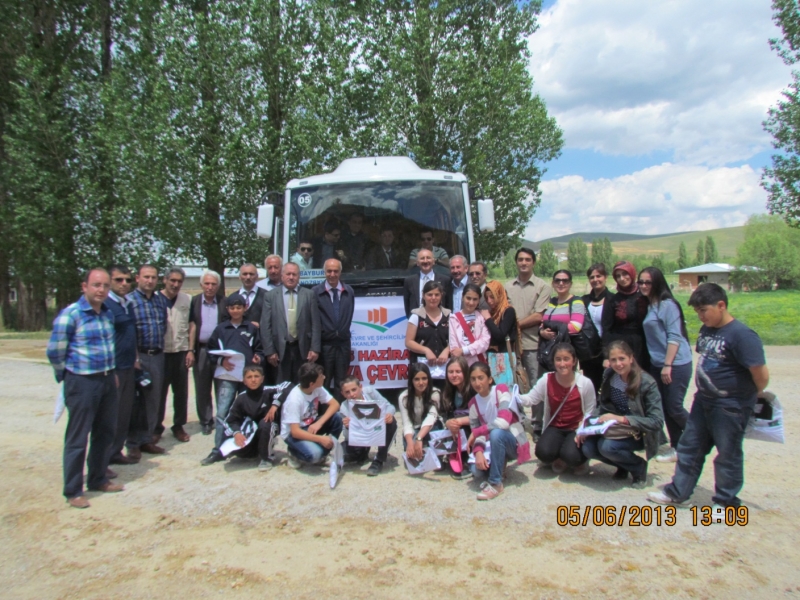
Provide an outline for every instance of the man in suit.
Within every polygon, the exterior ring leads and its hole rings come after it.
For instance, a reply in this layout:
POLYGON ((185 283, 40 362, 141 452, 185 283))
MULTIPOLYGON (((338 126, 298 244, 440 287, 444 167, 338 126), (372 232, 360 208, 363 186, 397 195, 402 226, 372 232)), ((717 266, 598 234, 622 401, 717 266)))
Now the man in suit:
POLYGON ((489 307, 484 298, 484 294, 488 272, 487 266, 484 262, 476 261, 469 265, 468 272, 469 282, 474 284, 481 288, 481 297, 479 305, 479 310, 489 310, 489 307))
POLYGON ((261 318, 261 330, 263 350, 268 362, 279 369, 281 381, 298 382, 298 369, 304 362, 316 362, 321 349, 321 329, 319 309, 314 293, 309 289, 299 287, 299 267, 290 261, 282 269, 282 286, 267 292, 261 318))
POLYGON ((227 298, 218 295, 221 281, 220 275, 214 271, 206 270, 201 278, 202 293, 193 297, 190 304, 189 351, 195 356, 193 374, 195 388, 197 412, 203 435, 209 435, 215 430, 213 414, 212 389, 214 382, 214 367, 207 357, 207 347, 209 339, 218 325, 227 317, 227 298))
POLYGON ((233 293, 238 294, 244 298, 246 302, 246 309, 243 318, 244 322, 251 322, 256 328, 260 327, 260 323, 264 300, 267 290, 256 286, 258 275, 256 266, 251 263, 245 263, 240 267, 239 276, 242 286, 239 290, 233 293))
POLYGON ((351 334, 350 329, 354 311, 354 292, 351 286, 341 283, 340 278, 342 270, 342 263, 335 259, 330 259, 324 263, 325 282, 311 288, 318 302, 321 324, 321 360, 326 377, 325 388, 335 395, 340 402, 343 398, 339 389, 347 374, 347 370, 350 363, 351 343, 351 334))
POLYGON ((444 301, 445 308, 452 308, 452 288, 450 278, 433 272, 434 260, 433 251, 426 249, 421 249, 417 252, 416 260, 419 273, 407 277, 404 281, 404 307, 408 319, 412 310, 422 305, 422 290, 426 281, 440 281, 447 292, 444 301))
POLYGON ((366 260, 366 267, 368 270, 381 269, 406 269, 406 257, 394 247, 394 241, 393 228, 386 226, 381 229, 380 236, 380 244, 374 247, 368 252, 366 260))

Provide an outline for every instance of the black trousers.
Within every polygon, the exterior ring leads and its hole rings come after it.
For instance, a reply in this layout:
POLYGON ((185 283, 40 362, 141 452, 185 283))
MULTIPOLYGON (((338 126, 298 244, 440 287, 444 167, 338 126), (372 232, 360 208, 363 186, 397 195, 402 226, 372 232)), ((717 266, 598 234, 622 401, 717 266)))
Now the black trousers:
POLYGON ((140 353, 139 358, 142 370, 150 374, 151 386, 141 390, 134 403, 131 420, 132 425, 127 444, 130 447, 137 447, 144 444, 152 443, 157 423, 159 405, 164 376, 164 352, 154 355, 140 353))
POLYGON ((135 397, 135 369, 132 367, 128 369, 117 369, 115 372, 119 381, 119 385, 117 390, 118 400, 118 416, 115 436, 110 453, 110 457, 121 456, 122 452, 131 427, 131 418, 135 397))
POLYGON ((117 414, 118 402, 116 381, 113 370, 105 374, 85 375, 77 375, 67 371, 64 380, 64 397, 69 416, 66 430, 63 456, 64 496, 68 498, 83 495, 83 482, 84 462, 88 467, 87 482, 89 489, 96 489, 108 482, 106 473, 117 426, 117 414), (89 449, 87 461, 87 438, 89 442, 89 449))
MULTIPOLYGON (((378 447, 376 459, 381 462, 386 462, 388 454, 389 447, 395 436, 398 427, 396 417, 391 423, 386 425, 386 432, 385 445, 378 447)), ((367 459, 370 448, 366 447, 362 447, 350 446, 348 443, 346 451, 346 460, 362 461, 367 459)))
POLYGON ((215 368, 209 363, 206 346, 202 344, 196 354, 195 361, 193 368, 193 374, 196 398, 196 410, 201 427, 205 426, 214 425, 214 413, 212 397, 212 392, 214 385, 214 374, 215 368))
POLYGON ((543 431, 535 447, 535 455, 543 463, 550 464, 559 458, 563 461, 570 467, 576 467, 587 461, 581 450, 575 443, 575 431, 562 429, 551 426, 543 431))
MULTIPOLYGON (((262 418, 259 422, 257 431, 251 442, 232 454, 244 458, 250 458, 258 455, 261 460, 271 460, 273 433, 273 423, 267 423, 262 418)), ((278 431, 276 426, 276 432, 278 431)))
POLYGON ((164 423, 168 394, 171 386, 173 395, 173 430, 181 428, 187 423, 188 414, 188 370, 186 366, 187 351, 164 353, 164 374, 157 423, 154 433, 161 434, 165 431, 164 423))
POLYGON ((295 383, 299 383, 298 373, 300 366, 306 362, 305 357, 301 357, 298 343, 287 343, 285 349, 283 356, 278 366, 280 370, 281 382, 288 381, 295 383))
POLYGON ((325 388, 333 394, 340 403, 343 399, 340 388, 342 382, 347 375, 347 371, 350 364, 350 359, 351 349, 349 344, 345 346, 339 345, 322 345, 320 361, 323 366, 325 373, 325 388))

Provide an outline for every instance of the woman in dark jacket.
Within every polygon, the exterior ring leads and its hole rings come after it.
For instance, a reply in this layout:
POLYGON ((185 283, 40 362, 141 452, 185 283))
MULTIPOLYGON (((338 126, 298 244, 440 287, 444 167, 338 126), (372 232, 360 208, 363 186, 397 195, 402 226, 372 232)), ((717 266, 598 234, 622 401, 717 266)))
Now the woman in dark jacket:
POLYGON ((611 343, 608 349, 610 368, 605 372, 598 398, 598 403, 591 417, 597 417, 599 423, 615 420, 615 425, 604 434, 587 436, 576 436, 576 444, 582 447, 584 455, 590 459, 596 459, 616 467, 615 479, 624 479, 631 473, 634 485, 645 485, 649 459, 657 453, 660 439, 659 435, 664 422, 660 395, 655 380, 638 366, 633 356, 633 351, 627 343, 618 340, 611 343), (640 457, 634 452, 645 449, 646 459, 640 457))
MULTIPOLYGON (((602 316, 604 303, 612 299, 614 295, 607 287, 607 272, 604 263, 595 263, 587 271, 591 292, 583 296, 582 299, 587 309, 587 313, 592 320, 601 339, 603 334, 602 323, 602 316)), ((604 371, 603 362, 605 357, 601 354, 597 357, 580 363, 584 376, 588 377, 592 382, 596 390, 600 389, 604 371)))
POLYGON ((617 293, 613 295, 611 299, 605 301, 602 316, 602 335, 603 347, 607 348, 612 341, 619 340, 625 341, 632 348, 637 363, 643 370, 648 371, 650 366, 650 362, 644 335, 643 323, 649 308, 649 300, 640 292, 636 278, 637 274, 634 266, 629 261, 619 261, 614 266, 612 273, 617 285, 617 293))

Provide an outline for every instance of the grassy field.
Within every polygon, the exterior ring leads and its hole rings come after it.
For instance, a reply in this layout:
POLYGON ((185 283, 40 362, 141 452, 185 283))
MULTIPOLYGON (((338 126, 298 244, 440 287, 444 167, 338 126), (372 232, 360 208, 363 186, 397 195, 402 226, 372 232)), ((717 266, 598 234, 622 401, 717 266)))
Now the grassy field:
MULTIPOLYGON (((685 243, 690 260, 694 259, 698 240, 704 240, 709 235, 713 237, 720 257, 734 257, 738 246, 744 241, 744 226, 691 232, 654 237, 620 241, 614 241, 613 236, 609 236, 612 241, 613 251, 618 255, 644 255, 662 254, 665 259, 677 260, 679 246, 681 242, 685 243)), ((566 252, 568 245, 568 240, 562 240, 562 236, 552 243, 556 252, 566 252)), ((546 239, 538 242, 531 242, 533 250, 538 250, 546 239)), ((598 233, 594 237, 601 238, 606 234, 598 233)))
MULTIPOLYGON (((800 289, 768 292, 741 292, 729 294, 729 310, 733 315, 758 333, 765 345, 800 345, 800 289)), ((694 343, 701 324, 694 311, 688 304, 689 293, 676 293, 676 298, 680 303, 685 315, 690 340, 694 343)), ((587 294, 589 290, 588 280, 584 277, 574 277, 572 291, 577 295, 587 294)))

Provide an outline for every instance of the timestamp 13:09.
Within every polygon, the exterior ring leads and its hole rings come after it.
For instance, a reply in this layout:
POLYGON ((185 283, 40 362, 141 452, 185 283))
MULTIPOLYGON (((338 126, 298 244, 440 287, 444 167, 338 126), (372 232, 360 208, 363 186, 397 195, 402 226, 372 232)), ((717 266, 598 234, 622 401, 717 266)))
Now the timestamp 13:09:
MULTIPOLYGON (((626 525, 635 527, 642 526, 673 526, 677 524, 677 511, 675 506, 623 505, 618 508, 614 506, 592 505, 584 506, 568 505, 557 506, 557 526, 621 526, 626 525)), ((709 506, 692 506, 689 510, 692 516, 692 526, 706 526, 716 523, 721 523, 731 526, 743 526, 748 524, 748 509, 744 506, 719 509, 709 506)))

